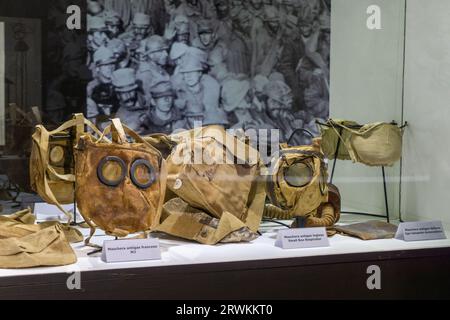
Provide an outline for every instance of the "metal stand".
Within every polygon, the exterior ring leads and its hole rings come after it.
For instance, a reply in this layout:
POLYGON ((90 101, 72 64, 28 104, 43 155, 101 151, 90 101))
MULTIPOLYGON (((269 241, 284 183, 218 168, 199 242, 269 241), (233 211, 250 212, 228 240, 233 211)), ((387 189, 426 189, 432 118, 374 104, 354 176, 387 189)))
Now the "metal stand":
POLYGON ((296 224, 296 228, 305 228, 306 224, 306 217, 302 217, 298 216, 299 217, 295 217, 296 224))
MULTIPOLYGON (((346 211, 341 211, 341 213, 368 216, 382 218, 386 218, 387 222, 390 223, 390 216, 388 199, 387 192, 387 188, 385 171, 385 167, 383 165, 381 168, 382 172, 383 184, 384 191, 385 205, 386 214, 384 215, 377 214, 373 213, 360 212, 346 211)), ((330 182, 332 185, 334 176, 336 165, 336 163, 338 159, 339 149, 341 144, 341 140, 339 137, 336 150, 334 157, 334 160, 332 168, 332 172, 330 178, 330 182)), ((341 127, 338 134, 342 135, 342 128, 341 127)))

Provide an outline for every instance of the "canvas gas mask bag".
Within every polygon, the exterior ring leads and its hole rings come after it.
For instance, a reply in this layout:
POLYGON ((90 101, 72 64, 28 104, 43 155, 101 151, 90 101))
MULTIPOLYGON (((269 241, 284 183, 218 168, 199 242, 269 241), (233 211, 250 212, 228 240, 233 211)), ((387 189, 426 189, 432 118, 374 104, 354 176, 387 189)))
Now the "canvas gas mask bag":
POLYGON ((337 153, 337 158, 343 160, 350 160, 370 166, 391 166, 401 158, 403 130, 395 124, 381 122, 363 125, 360 125, 352 121, 334 120, 330 119, 325 125, 320 125, 322 138, 323 141, 322 146, 324 153, 329 159, 334 159, 339 143, 339 149, 337 153))
POLYGON ((335 229, 338 233, 345 235, 359 238, 363 240, 367 240, 388 239, 394 238, 398 228, 397 226, 383 221, 374 220, 365 222, 341 226, 336 226, 335 229))
POLYGON ((32 151, 30 161, 30 179, 32 189, 44 200, 48 203, 55 205, 71 219, 71 215, 60 205, 74 203, 74 184, 75 180, 74 169, 75 166, 73 153, 74 147, 77 141, 85 132, 85 126, 88 126, 93 132, 102 135, 97 128, 81 114, 76 114, 72 119, 53 131, 48 131, 43 125, 38 125, 32 137, 32 151))
MULTIPOLYGON (((165 162, 159 151, 126 126, 122 125, 119 119, 113 119, 112 124, 107 127, 100 138, 96 140, 90 135, 82 136, 75 150, 76 168, 76 196, 77 204, 81 214, 90 226, 92 236, 96 227, 104 230, 106 234, 118 237, 123 237, 133 233, 151 231, 159 222, 165 194, 166 182, 165 162), (112 142, 104 138, 111 132, 112 142), (128 136, 133 139, 132 143, 128 140, 128 136)), ((91 236, 85 241, 88 245, 91 236)))
POLYGON ((320 140, 315 140, 313 145, 292 147, 282 146, 279 155, 273 157, 271 165, 271 172, 267 179, 266 188, 271 204, 266 205, 265 216, 275 219, 287 220, 297 217, 302 217, 303 226, 293 225, 296 227, 331 227, 339 220, 340 214, 340 197, 337 188, 331 185, 327 184, 327 169, 324 161, 324 157, 320 149, 320 140))
POLYGON ((204 244, 215 244, 219 242, 231 242, 250 241, 254 239, 262 218, 264 207, 265 195, 264 184, 260 176, 262 165, 258 151, 228 133, 221 126, 212 126, 186 131, 170 137, 177 143, 167 160, 167 187, 175 195, 175 199, 171 199, 164 206, 161 223, 155 230, 204 244))
POLYGON ((69 242, 79 242, 83 240, 81 233, 77 230, 61 224, 57 222, 48 222, 40 224, 35 224, 35 216, 27 209, 8 216, 0 216, 0 268, 26 268, 44 266, 58 266, 71 264, 76 262, 77 258, 69 242))

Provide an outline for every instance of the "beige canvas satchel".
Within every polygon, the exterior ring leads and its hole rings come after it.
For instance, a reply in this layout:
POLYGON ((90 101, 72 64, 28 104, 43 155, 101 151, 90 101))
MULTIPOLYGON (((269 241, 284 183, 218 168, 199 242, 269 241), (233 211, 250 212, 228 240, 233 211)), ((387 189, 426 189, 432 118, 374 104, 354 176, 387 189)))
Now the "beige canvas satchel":
POLYGON ((265 196, 264 183, 260 175, 262 166, 258 151, 228 133, 221 126, 210 126, 180 133, 170 138, 177 143, 167 160, 167 169, 168 173, 167 186, 170 191, 183 201, 177 200, 167 203, 164 207, 161 223, 155 230, 207 244, 215 244, 222 241, 236 231, 243 236, 233 238, 237 241, 251 241, 259 227, 263 215, 265 196), (196 214, 192 214, 192 209, 197 209, 196 214), (248 238, 243 235, 252 234, 248 238))
POLYGON ((76 262, 77 258, 69 242, 79 242, 83 240, 81 233, 77 230, 61 224, 57 222, 49 222, 41 224, 35 224, 34 216, 29 209, 18 212, 9 216, 0 216, 0 268, 26 268, 44 266, 58 266, 72 264, 76 262))
POLYGON ((322 147, 325 154, 329 159, 334 159, 339 140, 340 144, 337 158, 339 159, 362 163, 369 166, 391 166, 401 158, 403 130, 395 124, 381 122, 363 125, 359 125, 355 122, 351 121, 334 120, 330 119, 325 126, 321 125, 322 138, 323 142, 322 147))

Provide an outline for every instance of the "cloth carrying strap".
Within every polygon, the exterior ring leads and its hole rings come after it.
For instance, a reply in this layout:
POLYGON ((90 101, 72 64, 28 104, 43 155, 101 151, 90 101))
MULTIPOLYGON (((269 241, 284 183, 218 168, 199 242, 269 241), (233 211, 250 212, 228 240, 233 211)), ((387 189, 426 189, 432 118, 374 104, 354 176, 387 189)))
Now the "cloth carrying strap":
POLYGON ((73 220, 73 215, 64 209, 56 198, 48 183, 48 173, 50 173, 62 181, 75 182, 75 174, 59 174, 51 165, 49 159, 49 144, 51 136, 62 132, 73 127, 77 127, 77 135, 81 135, 84 130, 85 125, 92 129, 96 133, 100 135, 101 133, 94 125, 81 114, 76 114, 73 119, 66 122, 56 129, 52 131, 47 131, 43 125, 36 125, 36 131, 32 138, 39 147, 40 156, 44 169, 44 176, 43 176, 45 192, 50 199, 68 218, 68 224, 73 220))

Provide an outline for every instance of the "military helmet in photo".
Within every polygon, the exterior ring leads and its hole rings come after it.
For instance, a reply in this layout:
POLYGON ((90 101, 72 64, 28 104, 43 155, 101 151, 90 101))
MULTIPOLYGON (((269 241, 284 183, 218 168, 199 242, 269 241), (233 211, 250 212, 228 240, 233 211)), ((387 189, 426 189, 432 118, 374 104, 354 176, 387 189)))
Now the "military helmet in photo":
POLYGON ((92 15, 96 15, 102 12, 103 11, 103 7, 102 6, 98 1, 88 0, 87 3, 87 9, 88 13, 92 15))
POLYGON ((138 26, 150 26, 151 22, 151 17, 148 15, 143 13, 139 13, 139 12, 135 14, 133 18, 133 25, 138 26))
POLYGON ((107 31, 107 29, 105 21, 103 18, 94 16, 95 17, 89 17, 87 20, 87 29, 89 33, 91 33, 99 31, 103 32, 107 31))
POLYGON ((172 45, 169 56, 172 61, 176 60, 180 58, 187 52, 189 48, 190 47, 185 44, 180 42, 176 42, 172 45))
POLYGON ((136 82, 136 77, 135 70, 131 68, 122 68, 124 69, 119 69, 113 72, 112 77, 112 83, 115 88, 116 93, 117 92, 126 92, 134 90, 138 88, 138 86, 136 82))
POLYGON ((204 65, 202 62, 202 58, 195 54, 189 53, 190 54, 185 54, 183 57, 183 62, 181 66, 180 71, 181 73, 185 73, 197 71, 203 71, 204 69, 204 65))
POLYGON ((308 5, 309 6, 304 6, 301 11, 300 9, 299 16, 299 25, 302 26, 306 25, 307 26, 313 24, 314 20, 314 17, 312 12, 312 8, 308 5))
POLYGON ((210 52, 207 60, 207 64, 210 66, 215 66, 220 64, 226 61, 226 49, 221 46, 217 46, 210 52))
POLYGON ((280 14, 279 10, 274 6, 270 5, 264 8, 264 15, 263 17, 264 21, 269 22, 276 21, 280 21, 280 14))
POLYGON ((114 55, 114 52, 108 48, 104 47, 100 47, 94 54, 93 61, 94 59, 94 64, 98 67, 104 65, 114 64, 117 62, 114 55))
POLYGON ((105 21, 106 25, 118 26, 122 24, 122 20, 120 16, 117 12, 111 10, 105 12, 105 21))
POLYGON ((156 35, 153 35, 145 41, 146 52, 149 54, 165 50, 168 50, 169 48, 164 38, 160 36, 156 35))
POLYGON ((231 112, 235 110, 239 106, 242 101, 247 95, 250 89, 250 82, 247 80, 237 80, 233 79, 225 82, 223 86, 222 93, 222 99, 223 107, 226 112, 231 112))
POLYGON ((289 102, 290 102, 289 98, 292 94, 292 91, 290 87, 285 83, 281 81, 275 80, 277 81, 271 81, 266 85, 264 90, 267 97, 280 103, 286 108, 290 108, 289 102))
POLYGON ((125 42, 117 38, 116 38, 109 40, 107 47, 109 49, 115 53, 123 54, 127 52, 127 48, 125 42))
POLYGON ((214 31, 214 29, 213 22, 210 20, 203 19, 205 20, 200 20, 197 24, 198 34, 209 33, 213 33, 214 31))
POLYGON ((164 97, 171 96, 169 97, 174 97, 175 94, 171 84, 169 81, 163 81, 165 82, 160 82, 155 85, 150 89, 152 98, 154 99, 158 99, 164 97))

